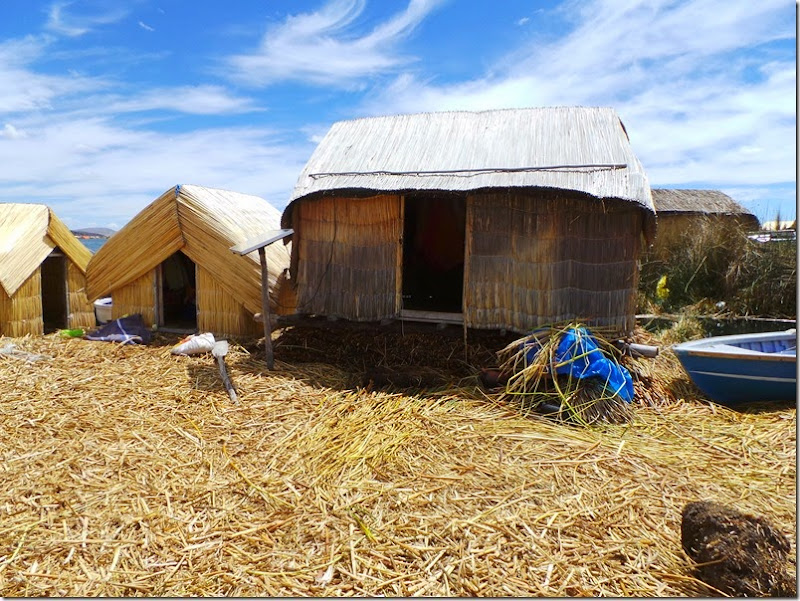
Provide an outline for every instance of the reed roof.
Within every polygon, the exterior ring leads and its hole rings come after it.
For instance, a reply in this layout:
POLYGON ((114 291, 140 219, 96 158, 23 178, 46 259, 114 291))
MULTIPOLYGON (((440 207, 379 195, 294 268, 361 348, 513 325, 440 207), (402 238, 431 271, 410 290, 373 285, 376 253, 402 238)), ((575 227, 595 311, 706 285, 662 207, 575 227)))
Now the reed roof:
POLYGON ((652 192, 653 202, 657 213, 693 213, 739 215, 753 215, 751 211, 742 206, 729 196, 718 190, 698 189, 661 189, 653 188, 652 192))
MULTIPOLYGON (((230 251, 230 247, 279 226, 280 212, 263 199, 255 196, 194 185, 178 185, 168 190, 144 209, 104 244, 91 259, 87 271, 87 295, 91 301, 132 282, 152 269, 179 250, 210 273, 221 286, 253 313, 261 311, 261 275, 258 251, 240 257, 230 251)), ((289 264, 289 250, 282 244, 273 244, 265 248, 271 285, 289 264)))
MULTIPOLYGON (((427 113, 366 118, 335 123, 318 146, 299 177, 291 201, 315 194, 349 190, 380 191, 466 191, 489 188, 536 187, 575 190, 600 198, 617 198, 637 203, 652 213, 653 207, 649 184, 643 168, 633 152, 623 124, 614 109, 593 107, 551 107, 537 108, 427 113)), ((285 228, 291 221, 288 206, 282 219, 285 228)))
POLYGON ((48 206, 40 204, 12 203, 0 204, 0 285, 9 297, 13 296, 22 285, 41 264, 50 253, 57 247, 84 273, 91 256, 89 249, 74 236, 69 229, 54 213, 48 206))

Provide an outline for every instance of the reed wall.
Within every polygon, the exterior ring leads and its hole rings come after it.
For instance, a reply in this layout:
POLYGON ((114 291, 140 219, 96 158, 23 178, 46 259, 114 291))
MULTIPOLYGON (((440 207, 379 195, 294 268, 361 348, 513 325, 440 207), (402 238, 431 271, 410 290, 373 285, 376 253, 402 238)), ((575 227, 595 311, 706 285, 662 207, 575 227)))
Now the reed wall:
POLYGON ((197 265, 196 272, 197 324, 200 332, 211 331, 217 336, 253 336, 263 332, 263 326, 254 320, 253 314, 246 309, 242 303, 238 301, 221 286, 207 270, 197 265))
POLYGON ((278 276, 272 296, 275 306, 275 313, 278 315, 291 315, 297 313, 297 288, 293 279, 289 276, 289 269, 286 269, 278 276))
POLYGON ((155 292, 154 287, 156 270, 153 269, 131 282, 111 291, 112 301, 112 318, 116 319, 128 315, 137 313, 141 314, 145 325, 149 327, 155 325, 155 292))
POLYGON ((468 200, 464 317, 466 325, 474 328, 503 329, 524 332, 541 325, 578 319, 590 325, 601 325, 628 331, 634 327, 638 260, 641 251, 643 212, 632 203, 617 201, 602 202, 562 190, 509 190, 471 194, 468 200))
POLYGON ((372 321, 396 315, 399 307, 398 269, 402 254, 400 243, 402 232, 402 201, 399 195, 382 195, 366 198, 324 197, 301 201, 294 206, 293 224, 295 231, 293 250, 298 260, 292 262, 297 268, 297 312, 303 314, 318 314, 340 317, 356 321, 372 321))
POLYGON ((41 298, 41 271, 38 267, 22 284, 12 297, 7 296, 4 290, 0 287, 0 334, 5 336, 18 337, 29 335, 43 335, 44 329, 41 298))
POLYGON ((92 328, 96 325, 96 321, 93 306, 89 301, 86 295, 86 275, 71 261, 67 261, 67 280, 68 302, 68 328, 92 328))

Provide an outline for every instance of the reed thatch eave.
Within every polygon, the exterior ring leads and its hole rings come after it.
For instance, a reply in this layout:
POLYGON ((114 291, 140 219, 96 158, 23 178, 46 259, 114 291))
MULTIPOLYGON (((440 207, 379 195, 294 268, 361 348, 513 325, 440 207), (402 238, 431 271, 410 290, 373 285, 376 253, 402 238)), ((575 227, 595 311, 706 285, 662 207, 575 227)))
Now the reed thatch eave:
MULTIPOLYGON (((346 188, 348 189, 325 190, 318 191, 292 200, 286 207, 281 216, 281 228, 293 228, 293 210, 297 203, 325 197, 366 198, 387 193, 387 191, 373 188, 346 188)), ((534 194, 536 190, 547 191, 562 190, 554 187, 539 187, 512 186, 508 187, 486 187, 467 191, 457 190, 452 190, 408 188, 389 192, 397 195, 414 194, 424 195, 428 193, 432 196, 440 197, 448 194, 464 196, 471 194, 490 193, 495 193, 503 191, 526 190, 534 194)), ((654 239, 656 230, 656 212, 649 206, 644 205, 631 199, 611 198, 599 198, 580 190, 567 190, 576 196, 583 198, 588 202, 633 202, 641 209, 644 216, 642 232, 649 244, 654 239)))
POLYGON ((185 246, 185 241, 181 232, 175 200, 175 188, 171 188, 147 206, 122 228, 110 237, 100 249, 93 255, 87 267, 87 295, 90 301, 108 295, 114 289, 127 285, 153 269, 167 258, 185 246))

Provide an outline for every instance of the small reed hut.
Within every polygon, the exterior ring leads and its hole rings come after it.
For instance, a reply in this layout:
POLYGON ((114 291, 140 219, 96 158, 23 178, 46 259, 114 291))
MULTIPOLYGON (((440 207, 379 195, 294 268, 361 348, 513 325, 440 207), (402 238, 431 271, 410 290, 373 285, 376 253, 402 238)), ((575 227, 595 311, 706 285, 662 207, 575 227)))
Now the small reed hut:
POLYGON ((683 236, 702 227, 712 227, 722 235, 727 232, 754 231, 759 229, 759 222, 756 216, 729 196, 718 190, 698 189, 667 189, 653 188, 652 193, 653 201, 657 216, 657 233, 653 246, 647 254, 651 256, 665 259, 669 256, 671 247, 676 244, 680 244, 683 236))
POLYGON ((577 319, 630 331, 634 327, 637 263, 644 241, 653 237, 654 213, 647 176, 633 152, 620 117, 610 108, 559 107, 471 112, 428 113, 359 119, 334 124, 306 164, 282 217, 282 227, 294 229, 290 272, 299 314, 322 315, 357 321, 400 319, 463 323, 465 327, 526 332, 539 325, 577 319))
MULTIPOLYGON (((139 213, 100 248, 89 263, 87 273, 89 299, 112 296, 112 318, 139 312, 147 325, 174 331, 212 331, 215 335, 234 336, 258 335, 264 327, 255 321, 254 314, 261 312, 261 268, 257 251, 243 256, 235 255, 230 248, 266 231, 279 228, 280 213, 263 198, 193 185, 178 185, 168 190, 139 213)), ((269 272, 268 277, 271 293, 289 264, 290 246, 275 243, 266 249, 269 272)), ((281 314, 281 309, 271 294, 271 312, 281 314)))
POLYGON ((93 308, 86 295, 86 268, 91 256, 89 249, 79 241, 49 207, 38 204, 0 203, 0 335, 15 337, 43 334, 66 328, 92 327, 96 324, 93 308))

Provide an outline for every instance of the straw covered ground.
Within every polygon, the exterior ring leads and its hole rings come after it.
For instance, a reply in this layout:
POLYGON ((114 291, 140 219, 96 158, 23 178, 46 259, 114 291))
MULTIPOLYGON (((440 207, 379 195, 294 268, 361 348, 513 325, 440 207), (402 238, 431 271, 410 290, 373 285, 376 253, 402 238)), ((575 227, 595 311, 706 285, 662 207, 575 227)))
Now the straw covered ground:
POLYGON ((47 337, 0 338, 0 345, 43 356, 0 355, 0 596, 377 596, 716 596, 716 592, 694 579, 680 540, 681 510, 688 501, 713 500, 765 517, 794 542, 796 535, 796 410, 794 405, 741 414, 699 400, 670 352, 633 363, 638 400, 631 424, 588 428, 561 425, 521 412, 481 389, 459 336, 404 334, 358 336, 297 329, 285 331, 275 349, 276 370, 268 373, 258 346, 232 344, 226 360, 240 399, 236 405, 228 399, 212 356, 178 357, 169 355, 171 340, 160 337, 148 347, 47 337), (438 356, 443 362, 428 367, 450 378, 450 384, 420 393, 379 391, 359 387, 369 363, 388 365, 416 351, 421 366, 438 356))

